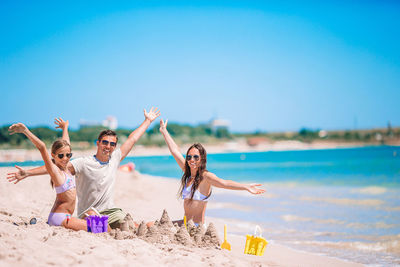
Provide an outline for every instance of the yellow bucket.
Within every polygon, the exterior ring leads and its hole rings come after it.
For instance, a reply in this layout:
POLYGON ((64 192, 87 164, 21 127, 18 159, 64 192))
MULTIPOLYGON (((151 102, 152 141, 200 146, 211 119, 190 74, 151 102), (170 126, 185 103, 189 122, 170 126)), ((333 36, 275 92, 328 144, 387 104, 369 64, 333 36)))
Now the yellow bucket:
POLYGON ((265 250, 266 246, 269 243, 262 237, 261 228, 257 225, 256 224, 254 235, 246 235, 246 240, 244 253, 247 254, 261 256, 263 255, 265 250), (257 235, 257 230, 259 231, 259 235, 257 235))

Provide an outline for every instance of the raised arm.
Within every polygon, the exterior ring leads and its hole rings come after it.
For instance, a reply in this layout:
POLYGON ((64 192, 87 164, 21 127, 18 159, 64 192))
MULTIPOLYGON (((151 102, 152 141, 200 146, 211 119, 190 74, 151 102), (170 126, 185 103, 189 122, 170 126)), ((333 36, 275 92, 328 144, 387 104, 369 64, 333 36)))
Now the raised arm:
POLYGON ((15 166, 17 169, 17 171, 15 172, 7 173, 7 178, 9 182, 14 182, 14 184, 16 184, 22 180, 30 176, 32 176, 48 174, 48 173, 45 166, 42 166, 27 170, 25 170, 19 166, 15 165, 15 166))
POLYGON ((184 172, 185 168, 185 159, 180 152, 180 150, 178 146, 174 141, 167 130, 167 126, 168 120, 167 120, 164 122, 161 118, 160 123, 160 131, 162 134, 168 147, 170 152, 180 167, 184 172))
POLYGON ((60 118, 55 118, 54 122, 57 126, 56 125, 56 129, 62 129, 63 133, 62 134, 62 139, 70 143, 70 140, 68 131, 69 121, 64 121, 62 118, 58 117, 60 118))
POLYGON ((159 116, 160 116, 160 112, 158 108, 153 109, 155 108, 152 107, 148 113, 144 108, 144 113, 145 119, 143 123, 135 130, 131 133, 126 141, 122 144, 121 149, 120 147, 122 156, 121 161, 126 157, 131 150, 133 146, 140 138, 145 132, 153 121, 159 116))
POLYGON ((218 177, 214 174, 209 172, 205 172, 204 177, 206 180, 208 182, 213 186, 226 189, 235 190, 246 190, 251 193, 254 194, 260 194, 265 192, 265 190, 257 187, 261 186, 261 184, 243 184, 230 180, 225 180, 218 177))
POLYGON ((47 151, 46 147, 43 141, 42 141, 31 132, 25 125, 21 123, 17 123, 10 126, 9 129, 10 134, 21 133, 25 134, 36 147, 39 151, 45 163, 46 169, 49 174, 53 177, 56 171, 55 166, 52 162, 50 156, 47 151))

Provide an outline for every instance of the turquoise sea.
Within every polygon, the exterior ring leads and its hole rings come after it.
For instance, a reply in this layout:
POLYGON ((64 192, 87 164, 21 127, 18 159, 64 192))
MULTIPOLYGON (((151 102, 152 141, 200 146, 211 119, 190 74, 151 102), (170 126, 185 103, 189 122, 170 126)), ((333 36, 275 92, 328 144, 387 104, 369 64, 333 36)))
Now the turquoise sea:
MULTIPOLYGON (((245 153, 211 154, 207 156, 207 169, 221 178, 244 182, 260 182, 267 191, 268 197, 255 197, 235 194, 226 189, 226 194, 214 194, 210 201, 230 204, 219 208, 207 209, 206 216, 231 219, 259 224, 264 230, 264 236, 270 241, 286 245, 293 248, 345 259, 373 266, 400 266, 400 147, 378 146, 357 148, 245 153)), ((156 157, 136 157, 125 159, 135 163, 138 170, 143 173, 180 179, 182 172, 171 156, 158 156, 156 157)), ((241 235, 249 233, 247 228, 237 234, 241 235)))
MULTIPOLYGON (((369 186, 374 185, 390 187, 400 187, 400 147, 379 146, 377 147, 370 147, 339 149, 284 151, 218 154, 209 154, 207 158, 207 169, 222 178, 231 179, 238 181, 253 181, 273 183, 292 182, 313 185, 323 185, 369 186)), ((136 157, 124 159, 127 161, 134 161, 139 171, 149 174, 174 178, 180 178, 182 174, 174 159, 170 156, 155 156, 151 157, 136 157)))
MULTIPOLYGON (((237 194, 226 189, 223 194, 213 194, 209 202, 227 203, 222 208, 207 208, 206 216, 223 218, 239 221, 250 221, 261 226, 267 240, 294 248, 362 263, 371 266, 400 266, 400 147, 384 146, 338 149, 242 153, 209 154, 207 160, 207 169, 221 178, 244 182, 257 182, 262 183, 267 192, 265 197, 255 197, 249 194, 237 194)), ((180 179, 182 173, 172 156, 127 157, 123 163, 133 161, 140 172, 153 175, 180 179)), ((38 165, 42 162, 25 162, 17 164, 24 166, 38 165)), ((0 163, 0 166, 13 166, 14 163, 0 163)), ((247 229, 243 229, 240 235, 249 233, 247 229)), ((177 180, 177 191, 179 185, 177 180)))

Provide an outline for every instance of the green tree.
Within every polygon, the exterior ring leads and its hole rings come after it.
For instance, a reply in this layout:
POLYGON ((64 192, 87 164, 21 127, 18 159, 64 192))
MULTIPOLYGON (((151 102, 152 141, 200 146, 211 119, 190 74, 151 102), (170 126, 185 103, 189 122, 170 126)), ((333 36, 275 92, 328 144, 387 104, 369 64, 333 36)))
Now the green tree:
POLYGON ((303 139, 311 139, 320 137, 318 135, 319 130, 313 131, 309 129, 305 128, 303 128, 299 131, 298 135, 303 139))
POLYGON ((229 132, 227 128, 217 128, 217 130, 215 132, 215 136, 218 138, 229 138, 231 137, 229 132))
POLYGON ((52 142, 57 139, 57 131, 52 129, 48 127, 37 127, 31 129, 31 132, 44 142, 48 143, 52 142))
POLYGON ((102 126, 91 126, 89 127, 83 127, 76 131, 76 136, 74 133, 73 137, 78 139, 72 139, 71 137, 71 141, 86 141, 90 143, 94 143, 97 139, 100 132, 103 130, 108 129, 102 126))

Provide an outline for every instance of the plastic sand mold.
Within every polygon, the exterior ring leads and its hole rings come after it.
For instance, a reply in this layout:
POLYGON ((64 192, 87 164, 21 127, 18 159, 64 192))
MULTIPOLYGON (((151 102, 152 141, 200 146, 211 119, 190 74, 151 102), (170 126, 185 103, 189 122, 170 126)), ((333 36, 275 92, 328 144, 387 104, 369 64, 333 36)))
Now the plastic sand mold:
POLYGON ((107 232, 108 224, 108 217, 107 215, 101 216, 93 215, 89 215, 91 216, 86 217, 87 225, 88 232, 97 233, 107 232))
POLYGON ((265 250, 266 246, 269 243, 262 237, 261 228, 257 225, 256 224, 254 235, 246 235, 246 240, 244 253, 247 254, 261 256, 263 255, 265 250), (257 229, 259 233, 259 235, 257 235, 257 229))

